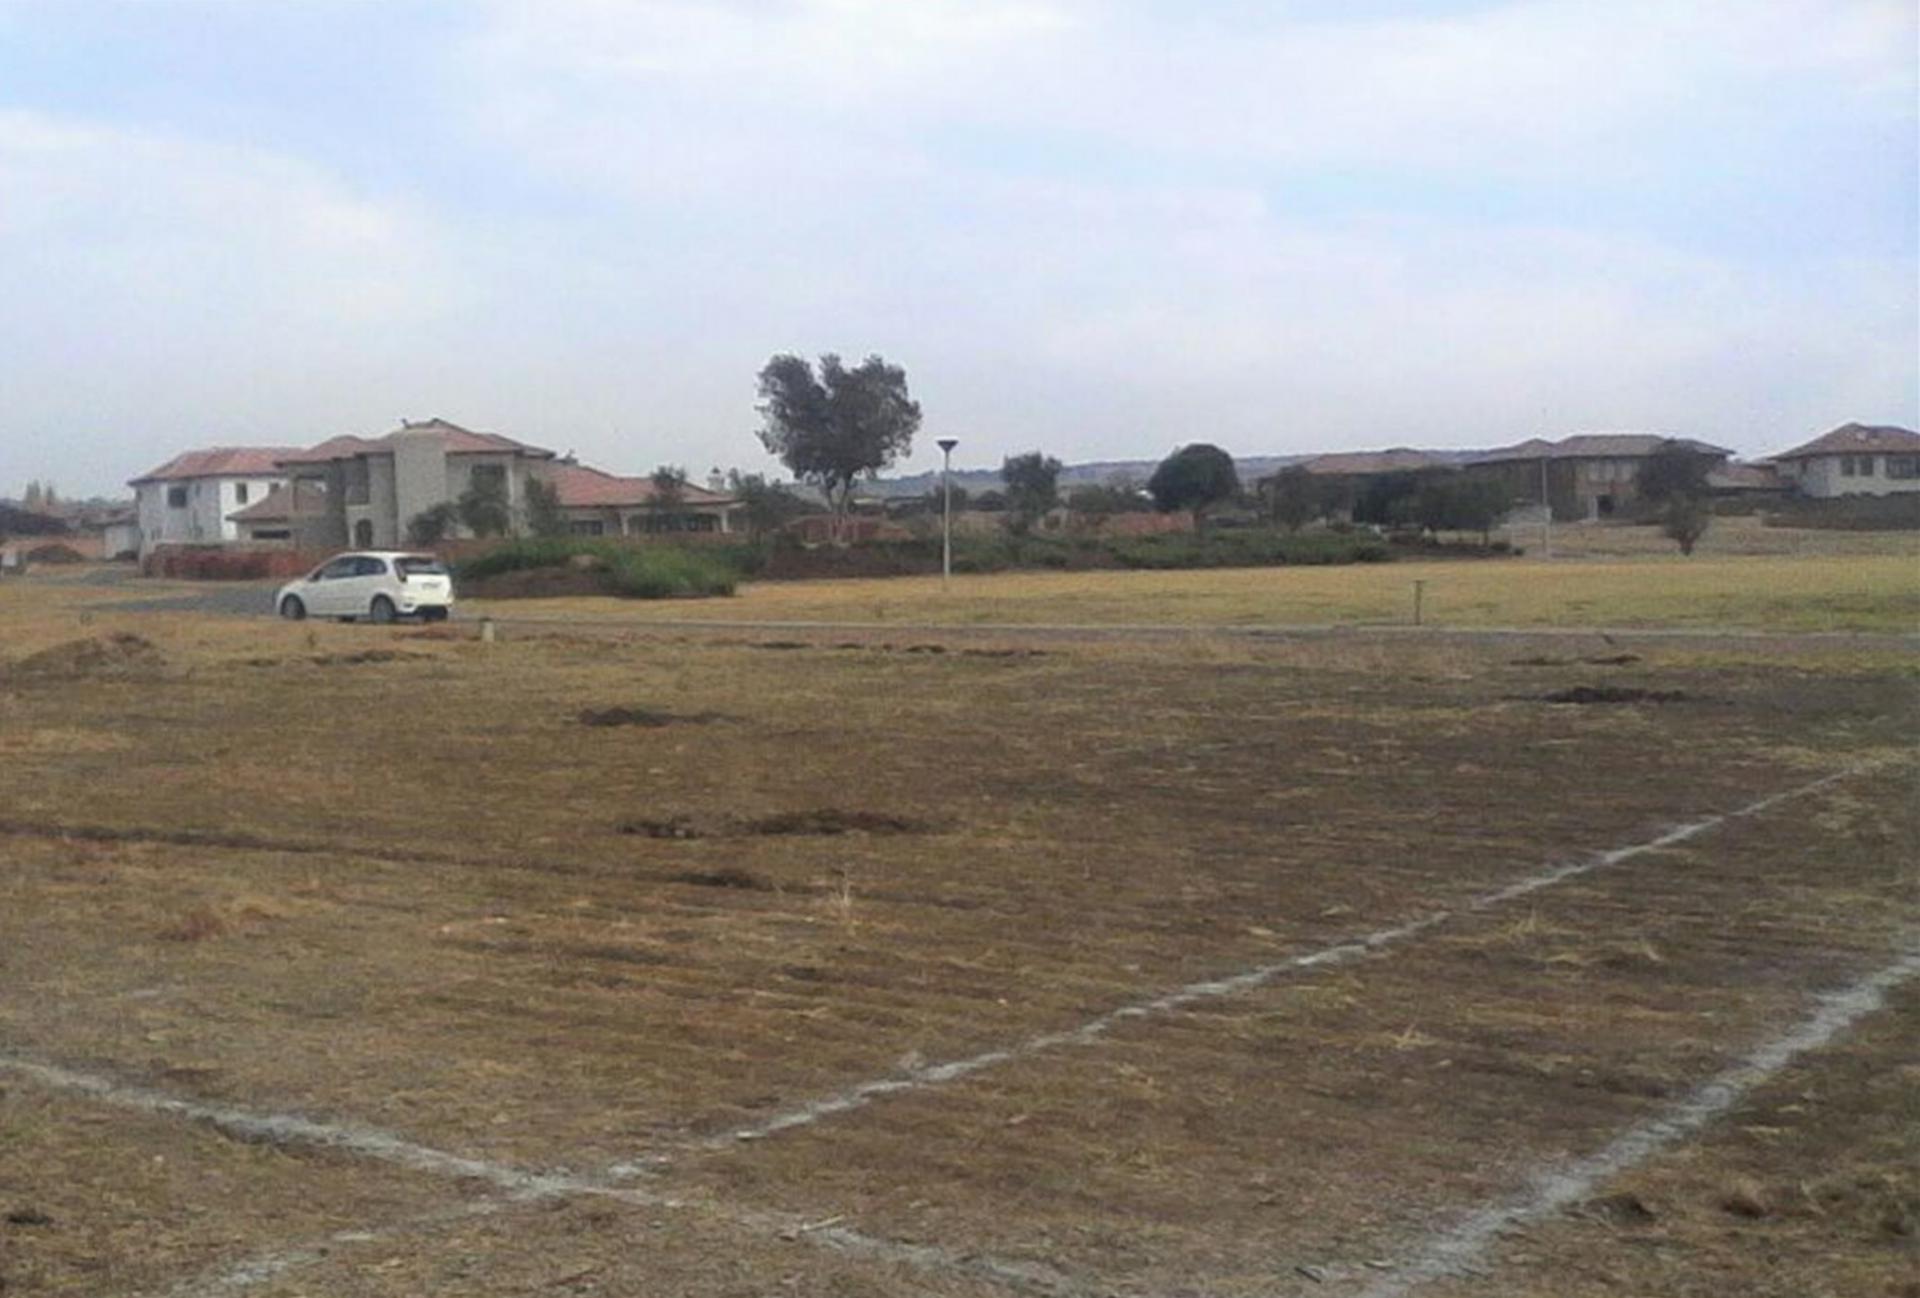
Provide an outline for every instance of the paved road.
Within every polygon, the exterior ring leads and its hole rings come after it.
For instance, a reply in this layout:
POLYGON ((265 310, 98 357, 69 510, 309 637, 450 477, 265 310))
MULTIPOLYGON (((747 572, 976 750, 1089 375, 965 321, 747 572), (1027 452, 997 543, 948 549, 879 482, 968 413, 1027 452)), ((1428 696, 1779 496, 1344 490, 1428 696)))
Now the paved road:
POLYGON ((162 587, 167 593, 129 600, 104 601, 94 607, 102 611, 131 612, 198 612, 225 615, 271 616, 273 612, 272 597, 281 582, 216 582, 185 589, 174 583, 167 583, 162 587))

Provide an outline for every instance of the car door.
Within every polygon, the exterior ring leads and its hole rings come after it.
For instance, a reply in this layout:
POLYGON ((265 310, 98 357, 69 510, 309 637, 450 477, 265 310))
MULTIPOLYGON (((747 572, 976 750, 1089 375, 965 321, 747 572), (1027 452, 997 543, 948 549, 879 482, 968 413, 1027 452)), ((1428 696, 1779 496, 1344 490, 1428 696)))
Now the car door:
POLYGON ((394 593, 389 590, 387 560, 372 556, 360 556, 356 562, 356 572, 351 584, 353 605, 349 611, 361 615, 368 615, 373 598, 382 593, 386 593, 390 601, 394 601, 394 593))
POLYGON ((350 590, 357 567, 356 556, 340 556, 328 562, 315 572, 302 593, 311 614, 323 616, 336 616, 352 614, 346 603, 351 596, 350 590))

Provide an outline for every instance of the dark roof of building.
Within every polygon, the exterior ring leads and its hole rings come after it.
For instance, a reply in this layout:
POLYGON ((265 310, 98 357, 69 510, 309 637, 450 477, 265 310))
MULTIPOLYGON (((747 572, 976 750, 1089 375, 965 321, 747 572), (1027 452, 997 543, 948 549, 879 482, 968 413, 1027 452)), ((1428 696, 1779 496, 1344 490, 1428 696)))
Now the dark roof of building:
POLYGON ((1447 467, 1459 463, 1458 453, 1433 452, 1403 447, 1380 451, 1332 453, 1316 456, 1301 463, 1310 474, 1326 476, 1366 475, 1447 467))
POLYGON ((1784 485, 1771 464, 1739 463, 1730 462, 1715 467, 1705 476, 1709 489, 1725 491, 1764 491, 1781 489, 1784 485))
POLYGON ((1867 453, 1920 453, 1920 433, 1896 426, 1870 426, 1850 422, 1792 450, 1770 457, 1775 461, 1805 458, 1816 456, 1867 453))
MULTIPOLYGON (((631 477, 612 474, 583 465, 563 463, 555 467, 548 476, 558 493, 559 502, 563 507, 578 508, 635 506, 651 504, 658 497, 658 489, 649 477, 631 477)), ((683 502, 694 505, 718 505, 734 503, 733 497, 688 484, 682 490, 683 502)))
POLYGON ((278 461, 299 449, 290 447, 217 447, 181 453, 157 468, 130 480, 130 485, 159 481, 169 481, 211 477, 248 476, 270 476, 276 474, 278 461))
POLYGON ((1535 437, 1513 446, 1482 453, 1470 462, 1477 464, 1546 459, 1634 458, 1650 456, 1663 444, 1673 442, 1698 453, 1722 457, 1732 454, 1728 449, 1695 440, 1658 433, 1592 433, 1572 435, 1553 442, 1535 437))
POLYGON ((398 439, 415 436, 432 435, 442 437, 447 454, 514 454, 543 459, 553 458, 554 452, 497 434, 473 431, 436 417, 425 421, 403 423, 401 427, 378 438, 364 438, 351 434, 338 435, 310 448, 290 450, 279 462, 286 464, 318 463, 364 455, 391 453, 398 439))
POLYGON ((229 522, 267 522, 288 521, 295 517, 318 516, 326 511, 326 493, 310 485, 295 483, 291 488, 284 486, 276 487, 264 498, 227 515, 229 522))

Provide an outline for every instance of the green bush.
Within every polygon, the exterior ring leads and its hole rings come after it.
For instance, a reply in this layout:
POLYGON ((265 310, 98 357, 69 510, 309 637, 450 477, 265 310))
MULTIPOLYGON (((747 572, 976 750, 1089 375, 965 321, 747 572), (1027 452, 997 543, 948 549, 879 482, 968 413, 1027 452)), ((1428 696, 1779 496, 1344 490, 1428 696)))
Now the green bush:
POLYGON ((1326 532, 1290 534, 1254 529, 1215 532, 1208 535, 1174 534, 1117 540, 1111 543, 1112 554, 1123 567, 1150 569, 1320 565, 1387 561, 1392 556, 1388 544, 1375 536, 1326 532))
POLYGON ((1769 504, 1764 521, 1766 526, 1773 527, 1860 531, 1889 531, 1920 530, 1920 492, 1875 497, 1858 495, 1823 499, 1796 498, 1769 504))
POLYGON ((729 561, 730 551, 711 554, 659 544, 628 545, 605 539, 544 537, 512 540, 457 565, 456 576, 463 580, 477 580, 514 571, 568 566, 580 555, 592 556, 605 574, 609 590, 626 597, 647 599, 733 595, 739 572, 729 561))

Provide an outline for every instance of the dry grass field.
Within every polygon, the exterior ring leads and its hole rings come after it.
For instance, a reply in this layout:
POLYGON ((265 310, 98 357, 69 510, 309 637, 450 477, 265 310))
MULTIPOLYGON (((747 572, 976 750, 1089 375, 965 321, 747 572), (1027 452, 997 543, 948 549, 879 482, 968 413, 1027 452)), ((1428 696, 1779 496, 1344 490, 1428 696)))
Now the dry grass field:
MULTIPOLYGON (((470 628, 374 628, 114 611, 116 593, 27 579, 0 588, 0 1294, 14 1295, 1221 1295, 1913 1295, 1920 1236, 1920 899, 1912 647, 1556 638, 1522 642, 995 637, 555 625, 480 644, 470 628)), ((696 613, 998 622, 1324 620, 1314 609, 1387 610, 1414 565, 1369 570, 981 579, 942 604, 924 582, 759 588, 696 613)), ((1615 621, 1692 621, 1714 583, 1704 562, 1427 565, 1483 624, 1566 621, 1576 592, 1615 621)), ((1740 606, 1773 628, 1911 626, 1911 573, 1890 556, 1835 571, 1741 556, 1740 606)))
POLYGON ((755 583, 730 600, 642 603, 587 599, 500 601, 490 610, 504 616, 671 620, 802 621, 964 624, 1395 624, 1411 619, 1414 581, 1423 582, 1424 621, 1452 627, 1658 627, 1913 633, 1920 630, 1920 534, 1819 532, 1763 528, 1753 519, 1721 519, 1698 554, 1684 558, 1649 528, 1597 526, 1559 529, 1553 559, 1404 561, 1375 565, 1186 571, 1035 572, 955 577, 946 591, 936 577, 755 583))

